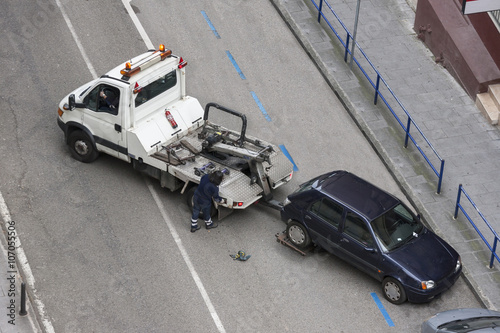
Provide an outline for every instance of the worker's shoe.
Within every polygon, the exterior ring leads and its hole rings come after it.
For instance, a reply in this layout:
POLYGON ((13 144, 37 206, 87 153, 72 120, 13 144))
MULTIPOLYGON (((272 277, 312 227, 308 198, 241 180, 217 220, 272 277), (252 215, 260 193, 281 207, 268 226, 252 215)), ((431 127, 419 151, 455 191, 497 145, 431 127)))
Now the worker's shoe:
POLYGON ((201 226, 197 225, 199 224, 193 225, 192 223, 191 228, 191 232, 193 233, 198 230, 201 229, 201 226))
POLYGON ((206 229, 212 229, 217 227, 218 225, 218 223, 214 222, 210 222, 212 223, 206 223, 206 229))

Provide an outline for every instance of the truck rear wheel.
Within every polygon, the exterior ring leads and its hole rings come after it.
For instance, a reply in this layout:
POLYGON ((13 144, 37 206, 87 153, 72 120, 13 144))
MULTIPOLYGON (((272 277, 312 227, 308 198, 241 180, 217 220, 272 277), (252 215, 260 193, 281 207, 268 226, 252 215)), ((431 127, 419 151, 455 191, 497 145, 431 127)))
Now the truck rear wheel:
MULTIPOLYGON (((198 186, 192 186, 186 193, 186 201, 187 205, 192 213, 193 207, 194 194, 198 186)), ((212 218, 216 216, 217 212, 217 210, 214 205, 212 202, 210 214, 212 218)), ((203 219, 203 214, 201 211, 198 217, 203 219)))
POLYGON ((88 163, 92 162, 98 157, 98 153, 89 137, 82 131, 78 130, 70 133, 68 143, 73 157, 77 160, 81 162, 88 163))

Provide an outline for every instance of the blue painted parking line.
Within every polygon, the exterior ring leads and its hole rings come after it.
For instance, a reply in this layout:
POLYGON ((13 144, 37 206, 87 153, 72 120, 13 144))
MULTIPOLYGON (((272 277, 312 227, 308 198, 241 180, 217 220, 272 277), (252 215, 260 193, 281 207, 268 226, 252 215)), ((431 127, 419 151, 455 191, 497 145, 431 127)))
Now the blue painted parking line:
POLYGON ((265 109, 255 93, 256 92, 251 91, 252 96, 263 114, 268 122, 272 121, 271 120, 270 116, 267 113, 265 109))
POLYGON ((232 55, 230 52, 231 51, 226 51, 226 53, 228 57, 232 63, 238 73, 243 80, 247 79, 246 78, 237 64, 232 55))
POLYGON ((376 293, 371 293, 371 295, 375 302, 385 319, 387 323, 390 327, 394 327, 395 326, 392 320, 389 315, 385 309, 385 308, 378 297, 376 293))
POLYGON ((279 145, 279 147, 283 154, 290 160, 293 165, 293 170, 294 172, 298 171, 298 168, 293 160, 291 156, 287 150, 284 145, 279 145))
POLYGON ((220 39, 221 38, 220 36, 213 25, 208 17, 208 16, 205 11, 201 11, 201 12, 208 24, 210 28, 213 32, 216 37, 216 38, 220 39))

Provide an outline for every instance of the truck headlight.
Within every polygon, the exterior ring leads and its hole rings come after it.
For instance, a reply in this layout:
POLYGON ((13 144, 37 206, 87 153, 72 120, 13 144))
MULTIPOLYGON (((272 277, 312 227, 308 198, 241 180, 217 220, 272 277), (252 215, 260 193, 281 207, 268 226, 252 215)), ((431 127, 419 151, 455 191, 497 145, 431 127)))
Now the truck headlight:
POLYGON ((435 282, 433 280, 429 280, 427 281, 422 281, 421 284, 422 289, 425 290, 431 289, 435 287, 435 282))

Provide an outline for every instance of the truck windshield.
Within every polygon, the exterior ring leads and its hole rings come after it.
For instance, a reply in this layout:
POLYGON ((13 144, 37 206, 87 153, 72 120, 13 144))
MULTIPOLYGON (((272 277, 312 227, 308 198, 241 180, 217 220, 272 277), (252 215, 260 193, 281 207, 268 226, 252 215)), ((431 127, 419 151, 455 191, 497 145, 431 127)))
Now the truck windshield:
POLYGON ((424 228, 422 224, 403 204, 398 204, 397 206, 380 216, 371 222, 372 227, 383 251, 389 252, 407 243, 420 234, 424 228))
POLYGON ((140 92, 137 95, 135 99, 135 107, 140 106, 171 88, 175 86, 177 82, 176 71, 177 70, 173 70, 154 81, 141 88, 140 92))

